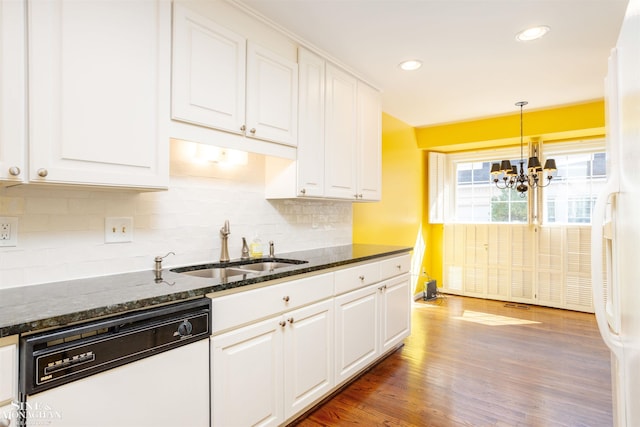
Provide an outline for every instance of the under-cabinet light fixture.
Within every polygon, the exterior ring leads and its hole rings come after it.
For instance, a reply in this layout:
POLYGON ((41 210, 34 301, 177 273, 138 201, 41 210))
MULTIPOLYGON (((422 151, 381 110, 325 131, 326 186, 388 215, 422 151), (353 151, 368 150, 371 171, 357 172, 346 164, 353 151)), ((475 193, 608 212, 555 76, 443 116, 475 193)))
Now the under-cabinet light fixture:
POLYGON ((248 153, 243 151, 224 148, 203 144, 198 144, 196 151, 196 158, 201 161, 205 161, 217 163, 221 166, 242 166, 248 164, 248 153))

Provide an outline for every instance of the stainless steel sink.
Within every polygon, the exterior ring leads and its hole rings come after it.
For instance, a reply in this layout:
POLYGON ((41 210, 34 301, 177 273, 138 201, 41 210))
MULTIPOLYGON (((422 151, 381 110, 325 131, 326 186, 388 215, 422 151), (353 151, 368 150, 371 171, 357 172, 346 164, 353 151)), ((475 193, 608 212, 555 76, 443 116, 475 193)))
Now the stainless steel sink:
POLYGON ((194 270, 178 271, 179 269, 172 270, 180 273, 198 277, 211 278, 224 279, 235 276, 252 273, 254 273, 253 271, 249 272, 231 268, 217 267, 212 268, 203 268, 194 270))
POLYGON ((243 261, 235 261, 228 263, 206 264, 176 268, 170 271, 205 278, 227 279, 231 277, 243 275, 255 275, 266 272, 274 272, 279 269, 296 265, 307 263, 308 261, 278 258, 271 259, 259 259, 243 261))
POLYGON ((248 264, 244 264, 240 266, 232 268, 239 270, 247 270, 253 272, 273 271, 277 269, 290 266, 297 263, 280 262, 274 261, 267 261, 261 262, 248 264))

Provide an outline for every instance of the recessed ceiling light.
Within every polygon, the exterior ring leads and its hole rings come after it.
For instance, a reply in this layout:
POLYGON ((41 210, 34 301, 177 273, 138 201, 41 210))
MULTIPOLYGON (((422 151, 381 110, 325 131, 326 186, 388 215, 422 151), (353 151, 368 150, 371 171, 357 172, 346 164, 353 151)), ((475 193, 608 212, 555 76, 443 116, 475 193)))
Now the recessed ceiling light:
POLYGON ((418 60, 409 60, 402 62, 398 65, 402 70, 409 71, 417 70, 418 69, 422 66, 422 62, 418 60))
POLYGON ((543 37, 546 33, 550 31, 550 27, 546 26, 538 26, 526 29, 516 34, 516 39, 519 41, 529 41, 537 39, 543 37))

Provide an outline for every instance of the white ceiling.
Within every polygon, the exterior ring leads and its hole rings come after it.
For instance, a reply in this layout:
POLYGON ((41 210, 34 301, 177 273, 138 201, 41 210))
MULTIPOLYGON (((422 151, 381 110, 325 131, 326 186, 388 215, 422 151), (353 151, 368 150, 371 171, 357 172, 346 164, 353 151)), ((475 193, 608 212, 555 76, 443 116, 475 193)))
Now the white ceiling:
POLYGON ((383 111, 413 126, 422 126, 518 112, 515 102, 526 99, 529 110, 593 100, 603 97, 603 84, 609 51, 615 45, 628 0, 239 0, 337 59, 383 91, 383 111), (517 42, 514 37, 517 32, 534 25, 548 25, 552 30, 543 38, 529 43, 517 42), (401 61, 414 58, 422 60, 424 64, 417 72, 402 72, 397 66, 401 61))

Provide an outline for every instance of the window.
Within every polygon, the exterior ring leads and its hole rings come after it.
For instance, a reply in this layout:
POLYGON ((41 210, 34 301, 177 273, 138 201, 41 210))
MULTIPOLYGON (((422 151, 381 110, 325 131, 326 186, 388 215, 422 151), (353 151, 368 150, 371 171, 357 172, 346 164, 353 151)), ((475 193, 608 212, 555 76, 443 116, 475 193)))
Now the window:
POLYGON ((603 148, 596 148, 585 152, 565 153, 560 152, 554 153, 554 149, 548 149, 548 157, 554 157, 558 170, 550 186, 544 189, 543 219, 545 223, 580 224, 587 224, 591 223, 592 212, 597 196, 604 186, 606 179, 606 156, 603 148))
POLYGON ((501 150, 490 150, 448 155, 450 176, 455 178, 453 199, 450 205, 454 210, 454 221, 469 223, 528 223, 529 200, 542 202, 539 208, 537 202, 532 209, 541 210, 543 223, 568 224, 589 224, 596 199, 606 180, 606 160, 604 140, 548 144, 543 146, 544 152, 540 155, 541 161, 548 158, 554 158, 558 169, 555 173, 550 185, 538 192, 529 192, 522 197, 517 191, 497 188, 490 173, 491 164, 501 159, 511 158, 511 164, 518 165, 520 161, 518 148, 501 150), (532 196, 540 193, 540 198, 532 196))
MULTIPOLYGON (((477 162, 462 162, 455 162, 456 178, 456 190, 455 205, 456 219, 460 222, 483 223, 518 223, 527 222, 527 198, 521 198, 515 190, 497 188, 490 174, 491 161, 477 162)), ((520 160, 511 160, 515 164, 520 160)))

